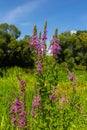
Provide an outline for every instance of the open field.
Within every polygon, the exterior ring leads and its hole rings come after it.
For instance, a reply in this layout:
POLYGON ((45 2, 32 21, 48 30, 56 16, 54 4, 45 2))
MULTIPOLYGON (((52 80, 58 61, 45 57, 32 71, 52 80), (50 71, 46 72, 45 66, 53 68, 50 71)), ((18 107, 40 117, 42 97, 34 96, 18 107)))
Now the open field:
MULTIPOLYGON (((16 74, 19 74, 22 78, 23 79, 27 82, 26 91, 27 107, 28 117, 28 121, 31 122, 31 117, 30 112, 32 105, 32 101, 34 93, 34 90, 35 76, 33 72, 27 69, 23 69, 17 67, 11 68, 7 69, 6 74, 4 70, 3 75, 3 77, 0 77, 0 130, 10 130, 14 129, 11 124, 10 116, 9 111, 9 102, 15 99, 15 94, 18 94, 19 90, 19 86, 17 76, 16 78, 16 74)), ((78 78, 77 83, 77 87, 76 89, 79 96, 80 94, 81 99, 83 112, 87 112, 87 71, 83 71, 79 70, 78 71, 74 71, 75 77, 77 77, 78 78)), ((72 85, 71 87, 70 82, 67 77, 67 73, 61 69, 59 72, 58 90, 59 93, 64 93, 69 96, 72 90, 72 85)), ((84 128, 81 128, 81 130, 87 129, 87 126, 85 126, 83 125, 84 128)), ((74 126, 72 130, 75 129, 74 126)))

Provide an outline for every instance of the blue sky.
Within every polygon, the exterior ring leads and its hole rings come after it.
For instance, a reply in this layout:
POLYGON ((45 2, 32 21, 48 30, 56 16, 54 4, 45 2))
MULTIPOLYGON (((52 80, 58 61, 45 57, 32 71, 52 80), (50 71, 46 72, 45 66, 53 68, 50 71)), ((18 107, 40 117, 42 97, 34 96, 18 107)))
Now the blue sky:
POLYGON ((45 21, 47 20, 48 24, 48 39, 51 37, 54 32, 55 28, 57 27, 59 31, 59 33, 70 30, 87 30, 87 0, 0 0, 0 23, 4 23, 13 24, 18 27, 19 31, 20 29, 22 33, 20 38, 23 38, 26 34, 31 35, 32 35, 33 27, 36 23, 38 31, 43 30, 43 26, 45 21))

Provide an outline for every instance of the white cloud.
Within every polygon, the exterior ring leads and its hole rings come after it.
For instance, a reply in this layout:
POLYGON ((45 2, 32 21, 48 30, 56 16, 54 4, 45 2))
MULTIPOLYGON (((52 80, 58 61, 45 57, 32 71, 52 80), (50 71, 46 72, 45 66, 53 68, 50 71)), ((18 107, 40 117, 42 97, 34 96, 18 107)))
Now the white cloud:
POLYGON ((7 12, 7 13, 1 20, 1 22, 13 23, 17 22, 20 18, 22 18, 28 14, 29 14, 34 11, 40 6, 44 3, 42 2, 45 2, 45 0, 33 0, 30 2, 26 3, 23 5, 21 5, 17 7, 9 12, 7 12))
POLYGON ((29 22, 22 22, 21 25, 24 26, 28 26, 32 24, 29 22))

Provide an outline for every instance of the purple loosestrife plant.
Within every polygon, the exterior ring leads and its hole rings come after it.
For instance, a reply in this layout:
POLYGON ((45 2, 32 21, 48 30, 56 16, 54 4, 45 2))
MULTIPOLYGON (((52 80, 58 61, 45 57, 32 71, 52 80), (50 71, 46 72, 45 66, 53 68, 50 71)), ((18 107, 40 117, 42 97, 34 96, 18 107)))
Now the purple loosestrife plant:
POLYGON ((41 74, 43 72, 42 67, 42 62, 41 61, 37 61, 36 63, 37 67, 36 65, 37 74, 41 74))
MULTIPOLYGON (((52 39, 50 42, 50 46, 49 48, 54 59, 48 67, 49 60, 48 62, 47 52, 48 52, 46 43, 47 37, 47 23, 45 23, 43 34, 41 37, 41 33, 39 37, 38 36, 36 32, 35 34, 36 27, 34 27, 33 35, 31 39, 32 39, 34 35, 37 39, 38 40, 33 41, 33 43, 36 47, 33 48, 33 52, 35 53, 36 73, 36 78, 35 93, 34 98, 32 102, 32 105, 31 114, 33 118, 32 128, 35 129, 36 127, 39 129, 49 129, 49 130, 53 129, 57 130, 59 129, 66 130, 70 128, 72 128, 72 122, 75 122, 75 118, 73 117, 78 117, 79 112, 81 113, 82 110, 79 98, 76 93, 76 79, 74 75, 68 69, 68 78, 71 82, 71 83, 73 90, 70 94, 70 98, 69 96, 68 98, 66 93, 64 93, 64 96, 60 96, 61 94, 58 95, 57 91, 58 81, 58 57, 60 53, 61 49, 59 42, 58 35, 58 29, 56 29, 52 39), (39 99, 38 97, 39 94, 39 99), (35 128, 34 126, 35 124, 35 128)), ((32 45, 32 41, 30 44, 32 45)))
POLYGON ((74 74, 70 72, 69 73, 68 78, 71 82, 72 86, 75 86, 76 85, 76 81, 77 79, 78 78, 74 77, 74 74))
POLYGON ((55 60, 57 61, 58 60, 58 56, 60 53, 60 47, 58 37, 58 29, 55 30, 55 35, 54 33, 53 38, 50 42, 50 47, 51 53, 52 53, 55 60))
POLYGON ((50 100, 55 101, 57 101, 57 95, 56 97, 57 93, 56 95, 56 91, 57 90, 53 89, 51 95, 49 96, 50 100))
POLYGON ((33 107, 38 107, 40 103, 40 99, 41 101, 40 96, 39 97, 38 95, 34 97, 32 104, 33 107))
POLYGON ((31 112, 32 117, 36 117, 36 116, 38 112, 39 107, 40 109, 41 103, 41 99, 39 95, 35 95, 33 100, 32 103, 32 108, 30 114, 31 112))
POLYGON ((20 101, 17 97, 14 102, 14 106, 13 104, 10 108, 10 113, 12 121, 12 124, 16 127, 20 128, 23 127, 23 128, 26 127, 27 123, 26 125, 27 121, 26 123, 26 114, 24 110, 23 111, 23 106, 22 101, 20 101))
POLYGON ((18 98, 16 98, 13 105, 11 105, 10 109, 10 113, 12 120, 12 124, 16 127, 20 128, 24 128, 24 130, 26 130, 27 124, 27 118, 26 103, 26 82, 19 77, 19 75, 17 75, 19 81, 20 89, 21 100, 18 98))
MULTIPOLYGON (((35 56, 36 70, 36 74, 37 80, 35 89, 37 89, 37 96, 39 93, 40 98, 40 102, 35 94, 32 104, 31 114, 33 118, 34 117, 38 122, 37 128, 38 126, 39 128, 39 124, 40 125, 40 129, 44 128, 44 129, 48 127, 50 130, 50 126, 52 122, 50 122, 50 118, 47 118, 52 116, 53 118, 52 112, 52 108, 53 110, 56 106, 56 103, 53 103, 57 101, 56 91, 56 87, 58 83, 58 69, 56 64, 58 63, 56 62, 55 61, 57 61, 57 59, 59 52, 60 48, 59 43, 57 37, 57 33, 56 35, 57 31, 55 34, 55 38, 50 46, 52 50, 52 46, 54 48, 53 52, 53 56, 55 60, 53 61, 55 62, 51 64, 53 64, 51 70, 52 68, 52 80, 48 81, 47 80, 49 77, 49 73, 50 75, 49 69, 47 69, 48 64, 46 63, 48 62, 47 59, 47 55, 46 55, 48 50, 47 49, 46 41, 47 39, 47 21, 44 26, 44 29, 42 37, 41 38, 41 34, 38 39, 39 39, 38 46, 39 49, 38 50, 35 46, 33 49, 35 50, 33 50, 36 55, 35 56), (41 125, 38 123, 40 123, 43 122, 43 124, 41 125), (42 52, 42 53, 39 52, 43 51, 42 52), (56 45, 56 50, 55 48, 56 45), (49 109, 46 108, 48 107, 49 109)), ((34 30, 37 29, 34 26, 34 30)), ((56 114, 57 110, 57 108, 55 111, 56 114)), ((29 43, 32 45, 32 42, 29 43)), ((33 43, 34 45, 37 43, 33 43)), ((34 32, 36 31, 34 31, 32 31, 34 32)))
POLYGON ((42 40, 43 50, 43 54, 46 55, 47 47, 46 43, 47 37, 47 22, 46 20, 44 27, 43 35, 42 36, 42 40))
POLYGON ((76 83, 77 79, 72 72, 68 69, 67 65, 66 64, 66 69, 68 73, 68 78, 71 82, 72 88, 73 86, 73 90, 75 93, 76 89, 76 83))

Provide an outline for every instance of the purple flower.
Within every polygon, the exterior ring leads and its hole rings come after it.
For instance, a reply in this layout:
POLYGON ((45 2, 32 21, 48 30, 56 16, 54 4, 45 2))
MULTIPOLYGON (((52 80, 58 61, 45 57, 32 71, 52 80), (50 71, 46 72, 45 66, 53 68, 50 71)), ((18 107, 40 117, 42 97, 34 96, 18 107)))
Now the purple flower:
POLYGON ((51 52, 54 56, 54 54, 59 54, 60 52, 60 48, 59 44, 56 44, 55 42, 55 44, 51 46, 51 52))
POLYGON ((47 30, 44 30, 44 32, 42 36, 42 41, 46 42, 47 38, 47 30))
POLYGON ((37 54, 42 54, 42 44, 40 43, 36 45, 36 50, 37 54))
POLYGON ((72 81, 77 80, 76 76, 75 78, 73 74, 73 73, 70 72, 68 78, 68 79, 72 81))
POLYGON ((53 56, 56 62, 58 59, 58 54, 60 54, 60 48, 61 50, 58 39, 54 36, 53 37, 53 38, 50 42, 50 49, 53 56))
POLYGON ((41 39, 36 36, 32 36, 31 40, 30 41, 30 45, 33 50, 34 48, 34 52, 35 51, 37 55, 42 56, 43 54, 43 44, 41 43, 41 39))
POLYGON ((35 117, 36 114, 34 108, 32 108, 30 114, 31 112, 32 117, 35 117))
POLYGON ((22 108, 22 102, 17 98, 16 97, 15 102, 17 110, 17 112, 20 112, 22 108))
POLYGON ((20 117, 25 117, 26 116, 26 112, 24 111, 20 113, 19 116, 20 117))
POLYGON ((34 35, 34 37, 33 35, 30 41, 30 46, 32 49, 36 48, 36 47, 38 44, 39 40, 37 36, 38 35, 34 35))
POLYGON ((10 114, 13 115, 17 114, 17 113, 21 112, 22 108, 22 102, 18 100, 20 99, 16 98, 15 101, 15 105, 12 105, 10 109, 10 114))
POLYGON ((52 100, 55 101, 56 100, 56 96, 53 94, 52 94, 48 97, 52 100))
POLYGON ((20 85, 22 86, 26 86, 26 82, 24 80, 20 79, 19 82, 20 85))
POLYGON ((10 114, 14 114, 17 110, 17 109, 16 105, 12 105, 10 109, 10 114))
POLYGON ((32 103, 32 106, 36 107, 39 106, 40 101, 40 97, 39 96, 35 96, 32 103))
POLYGON ((42 62, 38 61, 36 63, 36 66, 37 64, 36 69, 38 74, 41 74, 43 70, 42 69, 42 62))
POLYGON ((51 95, 49 97, 52 101, 56 101, 57 97, 56 96, 56 91, 57 90, 53 89, 51 95))
POLYGON ((24 119, 21 119, 19 122, 20 127, 22 127, 26 126, 26 123, 24 119))
POLYGON ((73 76, 75 75, 69 71, 68 79, 71 81, 71 85, 74 86, 76 86, 76 82, 77 78, 73 76))
POLYGON ((14 125, 17 119, 15 118, 17 117, 12 117, 12 122, 14 125))

